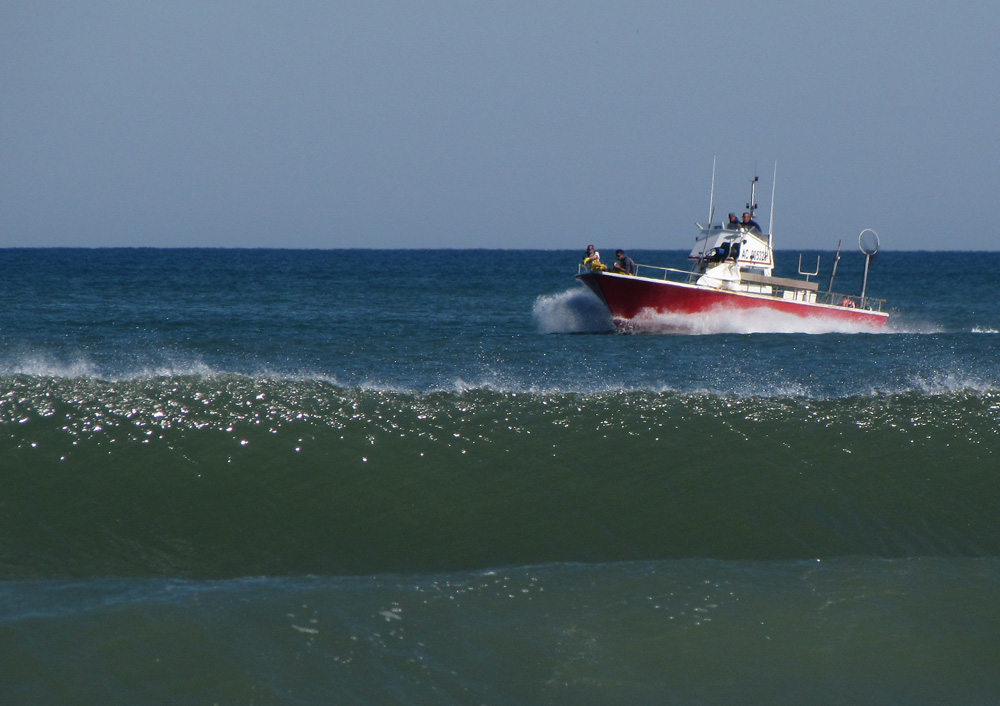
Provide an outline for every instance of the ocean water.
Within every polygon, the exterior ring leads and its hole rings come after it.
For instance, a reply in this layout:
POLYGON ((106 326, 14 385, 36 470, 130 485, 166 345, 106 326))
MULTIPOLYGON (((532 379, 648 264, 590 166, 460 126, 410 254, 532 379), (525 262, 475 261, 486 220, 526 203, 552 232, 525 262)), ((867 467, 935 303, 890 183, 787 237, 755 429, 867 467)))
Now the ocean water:
MULTIPOLYGON (((384 251, 0 249, 0 704, 997 704, 1000 697, 1000 313, 994 301, 1000 282, 989 253, 881 251, 872 262, 867 294, 886 299, 891 318, 883 333, 807 326, 786 319, 718 316, 692 324, 693 335, 617 334, 596 299, 572 278, 581 254, 574 251, 384 251)), ((855 251, 840 261, 834 291, 859 294, 865 259, 855 251)), ((631 252, 639 262, 683 267, 684 252, 631 252)), ((827 287, 834 253, 809 253, 804 268, 822 258, 818 282, 827 287)), ((798 253, 779 252, 778 275, 795 275, 798 253)))

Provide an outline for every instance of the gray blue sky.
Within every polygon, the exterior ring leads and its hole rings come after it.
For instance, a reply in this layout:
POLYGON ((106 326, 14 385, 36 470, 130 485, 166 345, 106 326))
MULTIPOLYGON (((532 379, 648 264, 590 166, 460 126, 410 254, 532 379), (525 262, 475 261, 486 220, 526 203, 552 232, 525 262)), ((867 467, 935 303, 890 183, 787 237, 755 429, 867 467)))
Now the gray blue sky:
POLYGON ((0 246, 440 247, 577 248, 593 241, 603 248, 686 248, 707 216, 713 159, 717 156, 716 219, 744 206, 755 169, 762 179, 758 200, 766 224, 772 171, 778 163, 774 234, 778 248, 832 248, 870 226, 880 233, 883 249, 1000 249, 998 127, 1000 123, 1000 4, 995 1, 837 0, 533 1, 529 2, 409 1, 96 0, 0 2, 0 246))

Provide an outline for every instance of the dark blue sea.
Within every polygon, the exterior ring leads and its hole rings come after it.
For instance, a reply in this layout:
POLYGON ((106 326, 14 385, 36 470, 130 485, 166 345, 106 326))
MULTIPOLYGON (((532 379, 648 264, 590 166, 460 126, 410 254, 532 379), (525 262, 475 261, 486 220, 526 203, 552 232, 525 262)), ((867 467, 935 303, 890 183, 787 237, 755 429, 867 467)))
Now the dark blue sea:
MULTIPOLYGON (((699 321, 690 335, 617 334, 594 296, 573 279, 582 251, 0 249, 0 703, 6 706, 86 704, 419 704, 436 705, 1000 704, 1000 279, 992 253, 882 251, 872 260, 866 294, 885 299, 891 320, 879 334, 738 317, 699 321)), ((853 251, 840 261, 834 291, 860 293, 865 258, 853 251)), ((685 252, 631 252, 642 263, 683 267, 685 252)), ((834 254, 811 252, 802 259, 806 270, 821 256, 819 283, 828 286, 834 254)), ((778 252, 778 275, 796 275, 798 252, 778 252)))

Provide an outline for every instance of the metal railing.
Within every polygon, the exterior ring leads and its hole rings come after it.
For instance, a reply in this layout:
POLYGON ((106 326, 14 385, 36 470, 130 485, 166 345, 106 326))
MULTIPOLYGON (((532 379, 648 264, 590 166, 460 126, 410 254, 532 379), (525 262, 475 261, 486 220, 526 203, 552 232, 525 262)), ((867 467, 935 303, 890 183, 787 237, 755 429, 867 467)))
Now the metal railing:
MULTIPOLYGON (((668 280, 668 274, 673 273, 679 276, 672 281, 682 281, 688 283, 694 282, 697 278, 701 276, 701 273, 673 268, 654 266, 637 263, 637 271, 636 276, 643 277, 649 279, 668 280)), ((588 265, 578 264, 578 274, 582 274, 593 270, 588 265)), ((610 273, 615 273, 613 269, 609 267, 606 271, 610 273)))

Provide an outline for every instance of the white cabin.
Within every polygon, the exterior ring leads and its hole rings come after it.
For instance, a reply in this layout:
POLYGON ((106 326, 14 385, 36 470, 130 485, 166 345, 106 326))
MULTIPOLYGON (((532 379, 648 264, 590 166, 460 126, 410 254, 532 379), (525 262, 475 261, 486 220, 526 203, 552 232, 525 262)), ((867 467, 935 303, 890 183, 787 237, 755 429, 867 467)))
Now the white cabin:
POLYGON ((720 225, 714 225, 709 229, 702 229, 688 258, 697 261, 703 266, 711 267, 716 264, 725 263, 733 263, 741 270, 749 270, 758 274, 770 276, 774 266, 773 249, 768 236, 740 228, 733 230, 725 229, 720 225))

